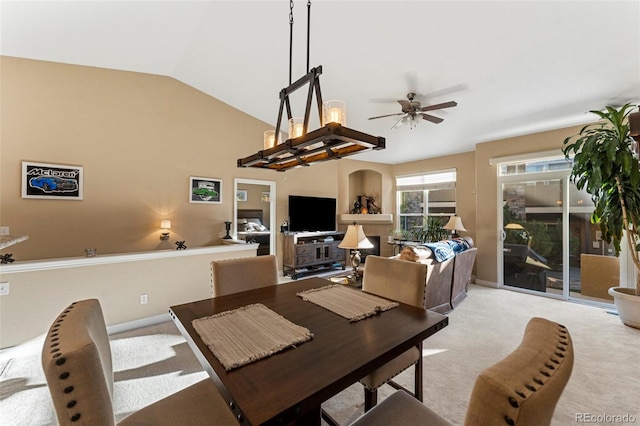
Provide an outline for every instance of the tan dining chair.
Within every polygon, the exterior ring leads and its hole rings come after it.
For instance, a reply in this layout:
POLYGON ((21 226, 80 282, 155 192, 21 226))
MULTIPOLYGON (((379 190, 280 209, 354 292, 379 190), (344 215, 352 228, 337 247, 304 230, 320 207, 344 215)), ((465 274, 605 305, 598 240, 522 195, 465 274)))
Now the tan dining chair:
MULTIPOLYGON (((570 377, 574 359, 573 345, 569 332, 563 325, 541 318, 532 318, 527 325, 521 345, 504 359, 483 371, 476 380, 466 413, 464 425, 469 426, 485 425, 490 426, 541 426, 550 425, 556 405, 570 377)), ((395 392, 378 405, 355 421, 352 426, 426 425, 433 426, 452 426, 450 422, 426 406, 402 392, 395 392)))
MULTIPOLYGON (((362 290, 382 297, 425 309, 426 269, 424 264, 370 255, 366 259, 363 277, 362 290)), ((377 389, 386 383, 395 388, 408 392, 418 400, 422 402, 423 392, 422 363, 418 362, 422 355, 422 343, 405 352, 360 380, 365 389, 365 412, 377 404, 377 389), (414 391, 412 392, 392 380, 397 375, 411 366, 415 366, 414 383, 414 391)))
MULTIPOLYGON (((112 404, 114 384, 111 349, 101 306, 96 298, 74 302, 58 316, 48 331, 41 357, 43 368, 59 424, 63 425, 112 426, 116 423, 112 404)), ((210 379, 205 379, 133 413, 117 423, 121 426, 164 425, 237 425, 238 422, 210 379)))
POLYGON ((272 255, 259 256, 211 261, 211 273, 212 279, 213 297, 217 297, 225 295, 278 284, 278 272, 276 256, 272 255))

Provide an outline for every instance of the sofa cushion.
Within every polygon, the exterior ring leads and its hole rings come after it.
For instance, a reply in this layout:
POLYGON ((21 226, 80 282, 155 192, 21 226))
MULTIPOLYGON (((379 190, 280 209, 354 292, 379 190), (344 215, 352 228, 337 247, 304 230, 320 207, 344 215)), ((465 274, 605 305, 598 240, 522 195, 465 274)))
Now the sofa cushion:
POLYGON ((424 246, 428 247, 433 253, 435 259, 440 262, 453 258, 456 254, 467 250, 473 246, 473 241, 469 236, 464 238, 453 238, 453 239, 430 243, 425 243, 424 246))
POLYGON ((432 251, 428 247, 420 246, 407 246, 402 249, 400 254, 399 259, 404 260, 418 262, 422 260, 428 259, 432 257, 432 251))

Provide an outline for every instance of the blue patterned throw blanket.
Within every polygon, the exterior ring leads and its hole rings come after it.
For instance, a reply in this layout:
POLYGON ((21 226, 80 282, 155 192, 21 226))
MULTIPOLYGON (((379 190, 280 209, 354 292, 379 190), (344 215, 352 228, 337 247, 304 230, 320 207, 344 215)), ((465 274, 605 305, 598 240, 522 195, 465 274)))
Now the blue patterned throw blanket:
POLYGON ((449 259, 453 258, 456 254, 466 250, 470 248, 470 244, 466 240, 462 238, 456 238, 449 240, 445 240, 437 242, 422 244, 431 250, 435 258, 438 262, 442 262, 449 259))

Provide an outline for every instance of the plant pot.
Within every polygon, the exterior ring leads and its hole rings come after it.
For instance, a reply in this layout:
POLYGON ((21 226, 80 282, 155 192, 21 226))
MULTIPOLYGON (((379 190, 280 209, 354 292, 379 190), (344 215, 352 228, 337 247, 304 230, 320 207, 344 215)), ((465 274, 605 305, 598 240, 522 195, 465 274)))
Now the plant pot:
POLYGON ((628 326, 640 329, 640 296, 635 296, 635 289, 631 288, 617 287, 613 287, 608 289, 608 294, 614 297, 614 301, 620 318, 623 323, 628 326))

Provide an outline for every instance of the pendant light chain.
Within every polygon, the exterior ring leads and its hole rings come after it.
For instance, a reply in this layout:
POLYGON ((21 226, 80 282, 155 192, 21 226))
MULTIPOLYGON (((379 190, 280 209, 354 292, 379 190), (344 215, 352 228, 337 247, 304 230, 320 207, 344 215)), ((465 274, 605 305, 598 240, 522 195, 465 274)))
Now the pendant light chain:
POLYGON ((289 16, 290 34, 290 38, 289 61, 289 85, 291 85, 292 81, 292 63, 293 41, 293 29, 294 19, 293 15, 294 1, 290 0, 290 11, 289 16))
POLYGON ((311 2, 312 1, 308 0, 307 5, 308 14, 307 21, 307 53, 306 68, 306 72, 308 73, 310 69, 310 38, 311 8, 311 2))
MULTIPOLYGON (((294 17, 293 15, 294 1, 290 0, 290 11, 289 16, 290 34, 289 65, 289 85, 293 84, 292 83, 292 67, 293 45, 293 33, 294 17)), ((306 69, 307 74, 310 69, 310 33, 311 11, 311 2, 312 1, 308 0, 307 5, 307 42, 306 69)))
POLYGON ((310 69, 310 36, 311 0, 307 0, 307 56, 306 61, 307 73, 292 83, 293 35, 294 16, 293 16, 294 0, 289 0, 290 43, 289 50, 289 85, 280 91, 280 104, 275 130, 264 131, 263 149, 252 155, 237 160, 238 167, 249 167, 266 168, 283 172, 292 168, 307 166, 312 163, 342 158, 353 155, 361 151, 385 149, 385 141, 383 137, 369 135, 346 127, 346 110, 344 102, 338 100, 323 102, 319 78, 322 73, 322 65, 310 69), (308 85, 304 117, 293 117, 289 95, 308 85), (318 112, 318 117, 321 127, 315 130, 309 131, 309 123, 314 95, 318 112), (285 112, 289 128, 289 138, 281 143, 281 127, 285 112))

